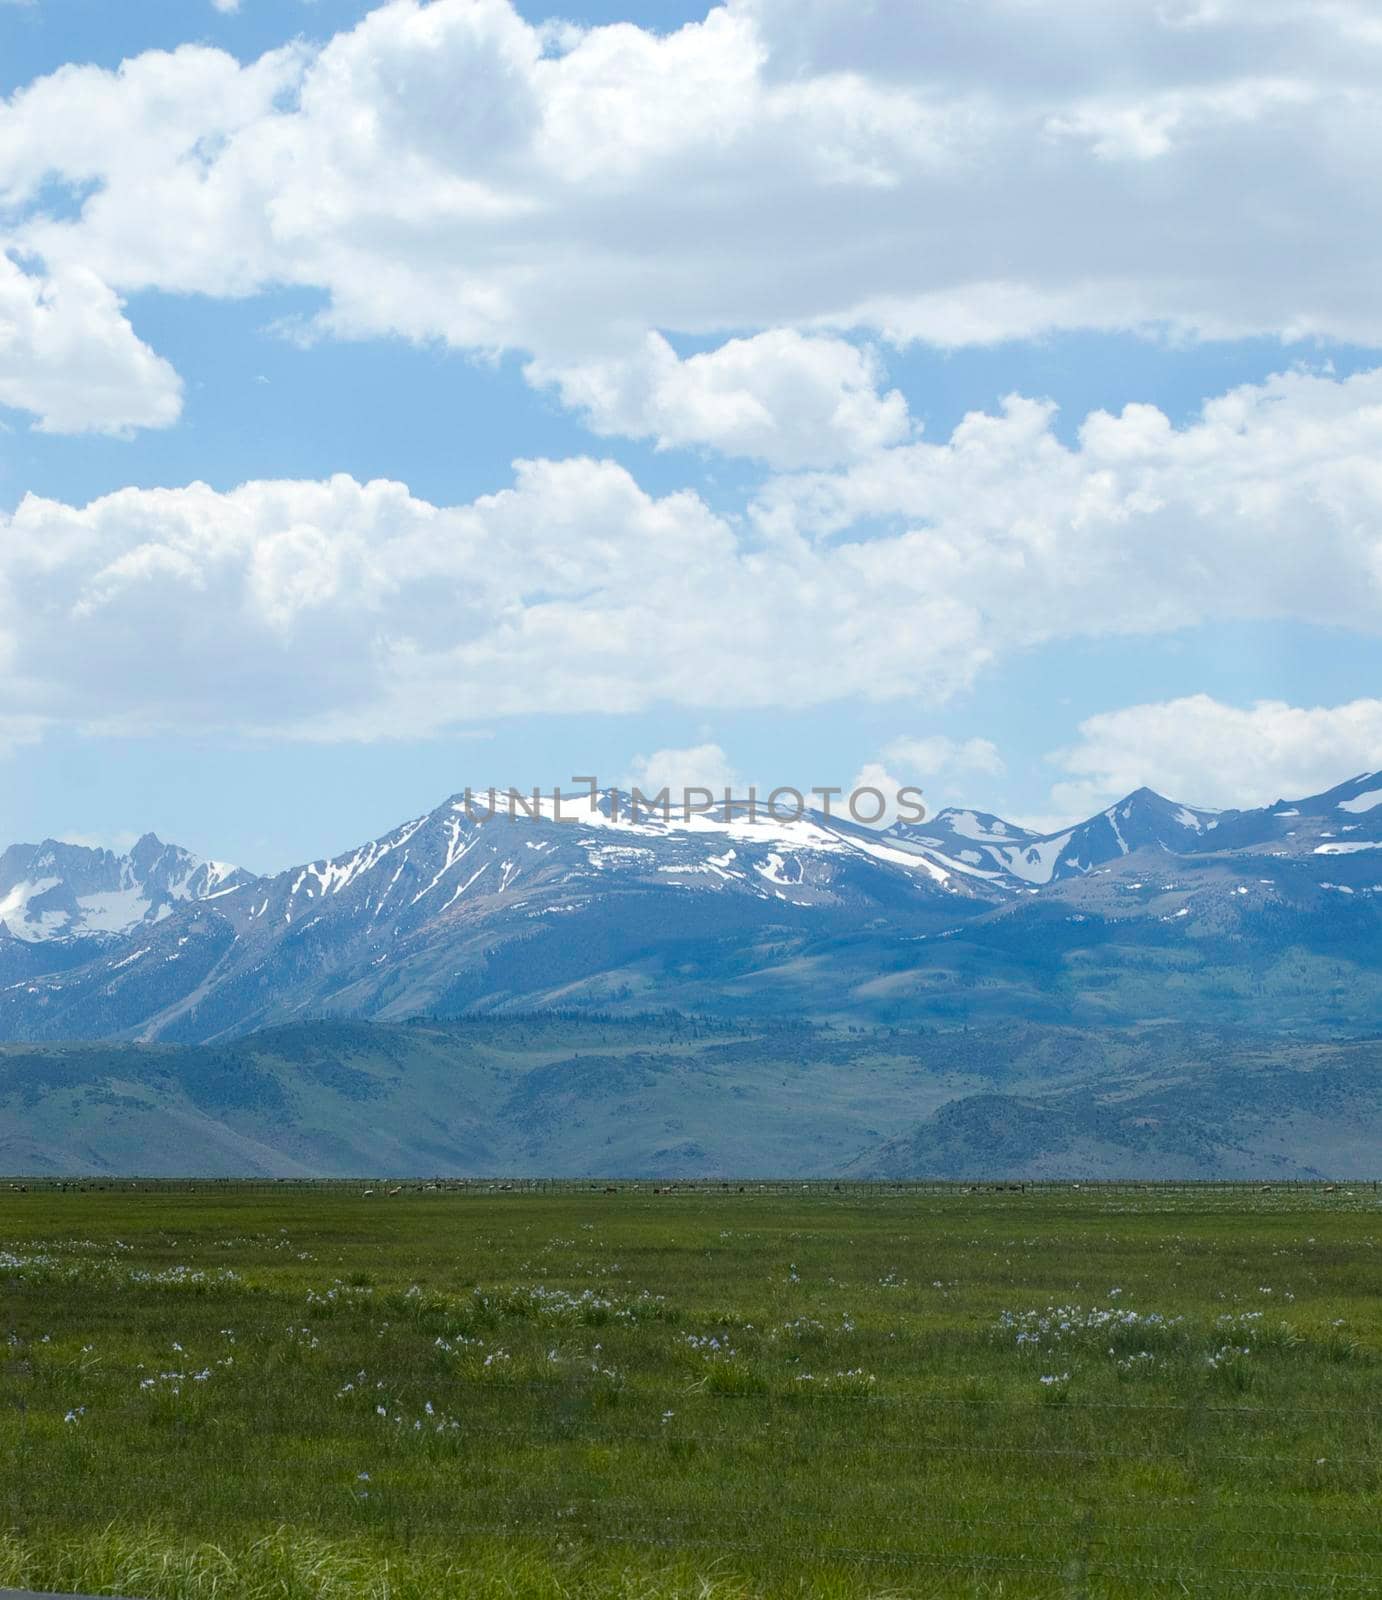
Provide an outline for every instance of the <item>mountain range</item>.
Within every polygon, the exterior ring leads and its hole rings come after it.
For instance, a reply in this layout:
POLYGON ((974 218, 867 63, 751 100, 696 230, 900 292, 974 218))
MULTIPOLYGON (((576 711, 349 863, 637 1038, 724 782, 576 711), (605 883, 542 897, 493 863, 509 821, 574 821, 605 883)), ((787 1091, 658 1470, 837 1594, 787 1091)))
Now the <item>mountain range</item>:
POLYGON ((1366 773, 1308 799, 1215 813, 1140 790, 1075 827, 1041 835, 984 812, 958 808, 877 832, 818 812, 790 822, 721 811, 672 822, 611 795, 492 812, 459 796, 350 852, 266 876, 203 860, 147 834, 126 855, 50 840, 0 854, 0 1168, 29 1172, 334 1174, 355 1172, 723 1175, 759 1172, 863 1176, 1307 1176, 1364 1172, 1376 1159, 1382 1099, 1382 774, 1366 773))
POLYGON ((195 857, 148 834, 126 855, 48 840, 0 854, 0 1040, 119 1039, 203 1044, 310 1017, 384 1020, 559 1009, 630 1014, 669 1009, 741 1019, 802 1018, 848 1026, 980 1025, 1019 1018, 1061 1025, 1141 1025, 1162 1017, 1335 1035, 1364 1033, 1382 1023, 1382 773, 1363 773, 1319 795, 1262 808, 1208 812, 1141 789, 1074 827, 1041 835, 982 812, 954 808, 879 831, 815 812, 787 821, 713 811, 683 821, 631 810, 626 796, 544 802, 535 815, 457 796, 348 853, 265 876, 195 857))

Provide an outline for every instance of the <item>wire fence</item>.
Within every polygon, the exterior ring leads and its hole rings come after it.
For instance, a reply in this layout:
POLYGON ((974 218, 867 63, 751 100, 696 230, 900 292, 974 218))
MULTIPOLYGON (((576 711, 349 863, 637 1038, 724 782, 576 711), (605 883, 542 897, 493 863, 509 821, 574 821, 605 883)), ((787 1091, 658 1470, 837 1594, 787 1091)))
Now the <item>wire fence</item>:
POLYGON ((808 1196, 834 1198, 921 1197, 951 1198, 978 1194, 1119 1196, 1133 1195, 1237 1198, 1265 1194, 1328 1196, 1382 1195, 1382 1177, 1137 1180, 1113 1178, 859 1180, 855 1179, 760 1177, 668 1178, 609 1176, 600 1177, 363 1175, 350 1177, 219 1178, 215 1177, 20 1173, 0 1176, 0 1189, 40 1192, 204 1194, 259 1194, 306 1193, 386 1196, 409 1194, 552 1196, 600 1194, 713 1196, 728 1195, 808 1196))

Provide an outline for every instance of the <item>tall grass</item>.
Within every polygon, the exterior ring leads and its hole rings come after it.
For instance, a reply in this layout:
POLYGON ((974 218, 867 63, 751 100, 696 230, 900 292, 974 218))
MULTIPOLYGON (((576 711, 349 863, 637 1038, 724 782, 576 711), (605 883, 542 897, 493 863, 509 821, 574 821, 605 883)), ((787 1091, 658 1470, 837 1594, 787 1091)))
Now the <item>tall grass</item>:
POLYGON ((260 1600, 473 1597, 1040 1596, 1376 1594, 1382 1565, 1382 1322, 1376 1290, 1382 1218, 1370 1196, 1057 1192, 910 1196, 239 1192, 222 1185, 198 1194, 4 1192, 0 1208, 0 1584, 142 1596, 260 1600))

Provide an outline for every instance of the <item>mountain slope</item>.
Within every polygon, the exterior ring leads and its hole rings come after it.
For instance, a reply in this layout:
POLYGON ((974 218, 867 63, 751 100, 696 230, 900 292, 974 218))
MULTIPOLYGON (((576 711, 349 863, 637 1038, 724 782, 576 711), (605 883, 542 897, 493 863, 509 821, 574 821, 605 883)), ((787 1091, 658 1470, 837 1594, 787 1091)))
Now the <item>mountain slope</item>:
POLYGON ((1351 1175, 1376 1165, 1367 1135, 1382 1109, 1382 1047, 1377 1043, 1312 1045, 1214 1029, 1077 1030, 1024 1024, 972 1031, 866 1033, 791 1024, 750 1030, 673 1015, 625 1019, 555 1015, 400 1025, 329 1022, 283 1026, 217 1046, 101 1044, 0 1046, 0 1172, 168 1175, 544 1175, 705 1176, 771 1174, 917 1177, 1351 1175))
POLYGON ((151 833, 141 838, 127 855, 51 840, 35 846, 13 845, 0 854, 0 928, 7 937, 33 944, 82 936, 119 936, 168 916, 178 905, 217 898, 253 880, 250 875, 224 863, 202 860, 177 846, 166 845, 151 833))
POLYGON ((137 932, 80 966, 42 974, 31 966, 0 993, 0 1037, 60 1038, 116 1035, 200 1039, 321 1011, 388 1017, 531 996, 536 985, 549 1000, 571 985, 598 980, 588 999, 612 987, 657 987, 661 970, 686 959, 729 975, 754 962, 757 948, 875 922, 900 928, 923 927, 981 907, 971 884, 910 847, 849 823, 816 818, 777 823, 702 815, 681 826, 629 815, 627 799, 566 804, 563 817, 489 811, 457 797, 352 853, 260 879, 243 878, 175 914, 141 922, 137 932))
POLYGON ((354 851, 264 878, 204 864, 149 837, 127 859, 67 846, 14 846, 1 859, 13 914, 0 924, 0 1040, 133 1037, 197 1043, 314 1015, 382 1018, 550 1007, 630 1011, 675 1008, 743 1019, 809 1016, 877 1024, 982 1023, 1024 1016, 1052 1023, 1124 1025, 1160 1015, 1336 1033, 1382 1026, 1382 774, 1363 774, 1321 795, 1256 810, 1206 813, 1141 790, 1076 827, 1040 837, 984 813, 954 810, 882 833, 813 814, 791 823, 716 814, 679 821, 629 813, 627 796, 535 805, 534 816, 455 798, 354 851))
POLYGON ((1179 854, 1196 852, 1220 822, 1220 814, 1188 808, 1143 788, 1077 826, 1051 834, 1037 835, 989 814, 950 809, 920 824, 895 824, 889 832, 904 841, 939 852, 958 869, 1014 890, 1029 889, 1081 876, 1102 865, 1142 850, 1156 849, 1179 854))
POLYGON ((1144 1064, 1141 1073, 1118 1072, 1049 1094, 983 1092, 950 1101, 907 1132, 867 1150, 845 1168, 849 1175, 874 1178, 1109 1177, 1159 1179, 1178 1177, 1262 1178, 1327 1174, 1372 1175, 1377 1168, 1377 1128, 1382 1120, 1382 1046, 1375 1040, 1324 1049, 1222 1036, 1216 1040, 1180 1041, 1183 1056, 1144 1064))

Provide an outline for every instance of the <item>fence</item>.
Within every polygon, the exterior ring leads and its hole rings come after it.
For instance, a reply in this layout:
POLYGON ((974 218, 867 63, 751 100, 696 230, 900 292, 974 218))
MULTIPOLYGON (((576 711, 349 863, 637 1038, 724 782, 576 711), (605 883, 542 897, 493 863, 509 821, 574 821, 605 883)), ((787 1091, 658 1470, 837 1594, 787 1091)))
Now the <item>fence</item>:
POLYGON ((872 1198, 877 1197, 954 1197, 978 1194, 1115 1196, 1141 1194, 1162 1196, 1245 1197, 1251 1194, 1332 1195, 1382 1194, 1382 1178, 1291 1178, 1175 1180, 1091 1179, 965 1179, 867 1180, 742 1177, 718 1178, 446 1176, 398 1176, 238 1178, 17 1174, 0 1177, 0 1190, 106 1192, 140 1190, 173 1193, 233 1192, 247 1194, 294 1192, 389 1195, 404 1193, 563 1195, 614 1193, 644 1195, 752 1195, 872 1198))

